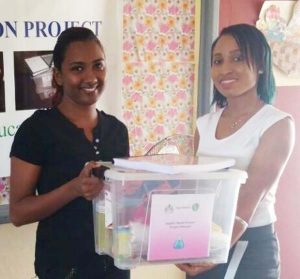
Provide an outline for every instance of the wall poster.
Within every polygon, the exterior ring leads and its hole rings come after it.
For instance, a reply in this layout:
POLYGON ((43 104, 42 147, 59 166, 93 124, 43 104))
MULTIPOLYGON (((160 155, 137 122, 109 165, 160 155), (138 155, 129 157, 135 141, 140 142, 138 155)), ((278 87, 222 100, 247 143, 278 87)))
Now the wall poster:
POLYGON ((121 118, 121 49, 122 31, 121 27, 122 21, 122 1, 114 0, 91 0, 87 2, 76 0, 44 0, 40 1, 30 0, 0 1, 0 115, 0 207, 8 204, 10 167, 9 156, 10 149, 13 138, 20 124, 37 109, 50 107, 50 99, 53 94, 51 83, 52 52, 58 35, 64 30, 72 26, 83 26, 91 29, 99 37, 105 48, 108 68, 106 89, 100 100, 98 108, 121 118))

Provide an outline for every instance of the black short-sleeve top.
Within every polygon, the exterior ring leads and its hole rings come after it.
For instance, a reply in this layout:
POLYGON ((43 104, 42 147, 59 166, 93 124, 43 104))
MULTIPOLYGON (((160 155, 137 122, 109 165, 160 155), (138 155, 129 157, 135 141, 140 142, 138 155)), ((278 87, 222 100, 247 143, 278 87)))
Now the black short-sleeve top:
MULTIPOLYGON (((41 173, 36 186, 38 194, 47 193, 65 183, 78 176, 85 163, 92 160, 110 161, 115 157, 122 157, 129 156, 129 145, 127 127, 116 118, 103 112, 98 111, 98 124, 93 130, 93 142, 89 141, 85 136, 83 130, 77 127, 64 116, 57 108, 43 110, 38 110, 22 123, 15 136, 12 146, 10 156, 14 156, 27 162, 41 166, 41 173)), ((92 203, 83 198, 77 198, 49 217, 39 222, 37 233, 36 254, 36 264, 45 261, 65 262, 70 265, 77 264, 88 254, 94 253, 94 244, 92 203)))

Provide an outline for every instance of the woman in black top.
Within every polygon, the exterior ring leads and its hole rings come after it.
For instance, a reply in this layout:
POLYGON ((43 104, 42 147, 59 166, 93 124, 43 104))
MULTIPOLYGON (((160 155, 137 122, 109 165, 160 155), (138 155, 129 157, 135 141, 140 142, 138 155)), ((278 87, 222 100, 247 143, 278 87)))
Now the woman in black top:
POLYGON ((57 88, 57 92, 53 100, 53 108, 46 110, 38 110, 21 125, 15 137, 11 151, 11 173, 10 216, 13 223, 17 226, 39 221, 36 240, 35 270, 40 279, 80 278, 88 279, 114 278, 121 279, 129 278, 129 272, 118 270, 113 264, 113 260, 107 256, 100 256, 95 253, 93 227, 92 204, 91 200, 101 191, 103 184, 101 180, 91 174, 92 169, 98 166, 97 160, 108 161, 115 157, 129 156, 128 132, 125 125, 114 117, 96 109, 96 103, 103 91, 106 71, 104 50, 99 40, 89 29, 78 27, 73 27, 62 32, 58 39, 53 53, 54 69, 53 81, 57 88))

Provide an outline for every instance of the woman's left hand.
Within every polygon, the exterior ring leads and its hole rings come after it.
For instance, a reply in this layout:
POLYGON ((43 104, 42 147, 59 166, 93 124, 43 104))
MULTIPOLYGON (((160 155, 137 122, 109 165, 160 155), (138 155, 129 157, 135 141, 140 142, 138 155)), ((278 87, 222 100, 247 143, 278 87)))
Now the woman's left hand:
POLYGON ((185 272, 190 276, 195 276, 199 274, 203 273, 215 267, 217 265, 212 264, 202 263, 197 264, 192 263, 192 264, 187 263, 185 264, 176 264, 177 267, 184 272, 185 272))

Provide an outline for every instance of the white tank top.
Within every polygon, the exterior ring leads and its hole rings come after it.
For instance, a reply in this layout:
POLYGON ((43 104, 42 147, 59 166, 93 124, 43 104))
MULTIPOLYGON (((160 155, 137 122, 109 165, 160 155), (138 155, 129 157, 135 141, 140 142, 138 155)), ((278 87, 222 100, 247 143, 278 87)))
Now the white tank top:
MULTIPOLYGON (((222 139, 216 139, 215 135, 218 122, 223 110, 223 109, 205 115, 197 119, 196 123, 200 136, 200 140, 197 152, 198 155, 207 155, 234 158, 236 162, 235 168, 247 171, 248 167, 262 136, 265 131, 278 121, 291 116, 288 114, 279 110, 271 105, 264 105, 261 109, 246 122, 241 128, 231 135, 222 139)), ((276 220, 275 210, 274 206, 275 202, 275 196, 278 185, 278 180, 271 187, 269 191, 259 205, 249 225, 251 227, 263 226, 272 223, 276 220)))

